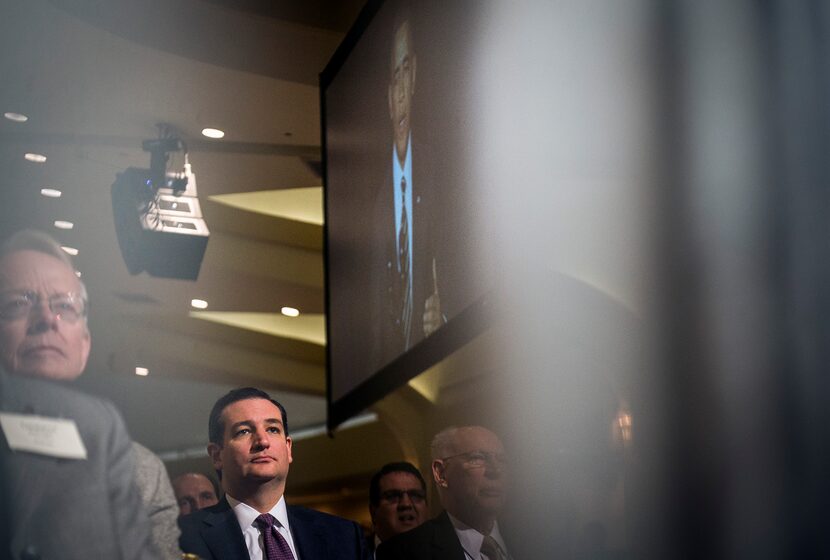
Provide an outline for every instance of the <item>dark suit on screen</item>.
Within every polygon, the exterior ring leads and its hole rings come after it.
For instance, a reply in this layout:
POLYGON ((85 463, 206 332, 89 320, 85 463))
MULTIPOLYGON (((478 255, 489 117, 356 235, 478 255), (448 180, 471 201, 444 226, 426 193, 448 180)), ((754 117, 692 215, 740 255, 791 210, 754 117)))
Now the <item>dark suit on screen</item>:
MULTIPOLYGON (((300 560, 366 560, 367 552, 362 531, 356 523, 337 517, 305 508, 287 505, 287 511, 290 529, 300 560)), ((180 523, 182 531, 180 544, 183 552, 196 554, 203 560, 249 560, 249 554, 238 521, 227 499, 223 497, 218 504, 181 518, 180 523)))
POLYGON ((374 231, 372 239, 372 299, 373 303, 372 322, 374 330, 372 360, 379 367, 423 339, 423 313, 426 299, 433 293, 432 260, 436 256, 433 235, 433 209, 429 201, 435 196, 432 175, 430 150, 412 139, 412 205, 408 218, 412 224, 413 231, 410 249, 412 253, 412 306, 411 335, 407 346, 400 321, 403 292, 397 269, 398 258, 397 249, 398 233, 396 229, 394 197, 401 194, 394 184, 392 167, 388 166, 384 181, 377 192, 373 213, 374 219, 374 231))
POLYGON ((56 382, 8 374, 0 371, 0 409, 5 412, 74 420, 87 452, 87 459, 67 459, 20 451, 11 451, 4 435, 0 443, 0 461, 2 465, 4 513, 9 515, 2 520, 8 540, 1 543, 3 556, 10 553, 12 558, 82 560, 111 558, 153 560, 157 557, 151 550, 148 522, 136 485, 131 442, 120 415, 110 403, 73 390, 56 382))
POLYGON ((465 560, 465 554, 447 513, 443 512, 437 517, 427 521, 415 529, 395 536, 381 543, 376 552, 376 560, 465 560))

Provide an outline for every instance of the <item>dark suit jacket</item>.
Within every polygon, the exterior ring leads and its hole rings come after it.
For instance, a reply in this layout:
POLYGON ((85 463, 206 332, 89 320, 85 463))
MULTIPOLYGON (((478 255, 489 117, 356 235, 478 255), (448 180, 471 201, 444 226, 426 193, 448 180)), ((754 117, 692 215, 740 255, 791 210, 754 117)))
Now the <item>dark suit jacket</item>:
MULTIPOLYGON (((397 270, 398 264, 397 246, 398 232, 395 225, 394 196, 400 196, 400 192, 393 188, 393 173, 390 165, 384 180, 377 192, 373 214, 374 227, 372 241, 372 258, 371 287, 373 342, 371 362, 377 366, 383 365, 407 349, 400 320, 403 297, 402 287, 397 270)), ((432 260, 436 257, 433 235, 433 208, 429 201, 434 198, 430 150, 413 138, 413 152, 412 205, 408 217, 413 226, 412 253, 412 274, 413 290, 411 332, 408 349, 424 339, 423 316, 426 299, 433 293, 432 260)), ((437 262, 439 276, 441 263, 437 262)))
POLYGON ((76 391, 58 383, 0 372, 0 411, 74 420, 87 451, 87 460, 64 459, 26 452, 11 452, 5 437, 0 437, 0 462, 3 490, 0 499, 7 514, 2 520, 5 539, 0 545, 0 558, 10 553, 13 558, 68 559, 88 560, 94 558, 157 559, 151 549, 148 522, 136 485, 131 442, 120 415, 110 403, 76 391))
POLYGON ((412 530, 398 535, 381 543, 376 552, 376 560, 465 560, 465 554, 447 513, 443 513, 412 530))
MULTIPOLYGON (((362 531, 357 523, 302 507, 287 506, 290 529, 300 560, 365 560, 368 556, 362 531)), ((218 504, 181 518, 180 525, 182 532, 180 543, 183 552, 196 554, 203 560, 249 560, 249 555, 237 519, 224 496, 218 504)))

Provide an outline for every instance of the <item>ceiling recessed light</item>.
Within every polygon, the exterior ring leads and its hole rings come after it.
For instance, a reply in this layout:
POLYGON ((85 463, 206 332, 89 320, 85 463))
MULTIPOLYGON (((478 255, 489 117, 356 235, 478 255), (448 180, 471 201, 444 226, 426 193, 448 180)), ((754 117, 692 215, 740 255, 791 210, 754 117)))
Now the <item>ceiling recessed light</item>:
POLYGON ((135 369, 135 374, 139 376, 148 376, 149 372, 149 368, 141 367, 137 366, 135 369))
POLYGON ((40 192, 42 196, 53 198, 57 198, 61 197, 62 193, 61 191, 56 189, 50 188, 43 188, 40 192))
POLYGON ((28 161, 38 163, 44 163, 47 159, 45 155, 34 153, 25 153, 24 158, 28 161))
POLYGON ((28 116, 20 113, 10 112, 5 112, 4 117, 10 121, 22 123, 28 121, 28 116))
POLYGON ((224 131, 214 128, 205 128, 201 131, 203 135, 209 138, 218 139, 223 138, 225 134, 224 131))
POLYGON ((191 306, 197 309, 206 309, 208 306, 208 302, 204 300, 198 299, 192 299, 191 302, 191 306))
POLYGON ((65 230, 72 230, 74 227, 74 223, 67 221, 61 220, 57 220, 55 221, 54 222, 54 227, 65 230))
POLYGON ((79 252, 77 248, 69 247, 71 246, 61 246, 61 249, 65 251, 68 254, 74 256, 78 255, 79 252))
POLYGON ((293 317, 297 317, 300 313, 298 309, 291 307, 287 307, 287 306, 281 308, 281 313, 286 316, 293 317))

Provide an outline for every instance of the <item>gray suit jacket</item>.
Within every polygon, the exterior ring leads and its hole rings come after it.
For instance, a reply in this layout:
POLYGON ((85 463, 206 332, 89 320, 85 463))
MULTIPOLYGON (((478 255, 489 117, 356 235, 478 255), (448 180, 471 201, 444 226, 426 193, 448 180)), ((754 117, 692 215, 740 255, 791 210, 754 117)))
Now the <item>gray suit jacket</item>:
POLYGON ((6 374, 0 370, 0 410, 74 420, 87 451, 87 460, 60 459, 33 453, 11 451, 4 435, 0 440, 0 480, 3 484, 0 506, 4 508, 1 534, 5 539, 0 545, 0 555, 17 559, 65 560, 114 559, 155 559, 150 543, 147 517, 135 484, 135 471, 130 439, 120 415, 110 403, 73 390, 59 383, 6 374))
POLYGON ((166 468, 160 458, 147 448, 134 441, 132 447, 136 468, 136 480, 139 493, 148 513, 152 540, 157 552, 159 560, 180 560, 182 555, 178 543, 180 535, 178 524, 179 509, 166 468))

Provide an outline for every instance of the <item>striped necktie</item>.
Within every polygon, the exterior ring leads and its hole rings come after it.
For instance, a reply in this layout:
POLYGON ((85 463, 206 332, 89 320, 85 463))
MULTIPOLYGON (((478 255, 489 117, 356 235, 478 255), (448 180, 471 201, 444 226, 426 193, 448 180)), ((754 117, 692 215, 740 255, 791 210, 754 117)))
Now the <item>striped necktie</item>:
POLYGON ((400 283, 402 292, 401 305, 401 327, 404 335, 405 347, 408 348, 409 344, 409 338, 411 327, 411 314, 412 308, 410 296, 411 289, 410 260, 410 246, 408 220, 408 215, 406 203, 406 191, 407 187, 406 178, 402 176, 401 183, 401 188, 402 210, 400 231, 398 236, 399 246, 398 260, 400 275, 400 283))

